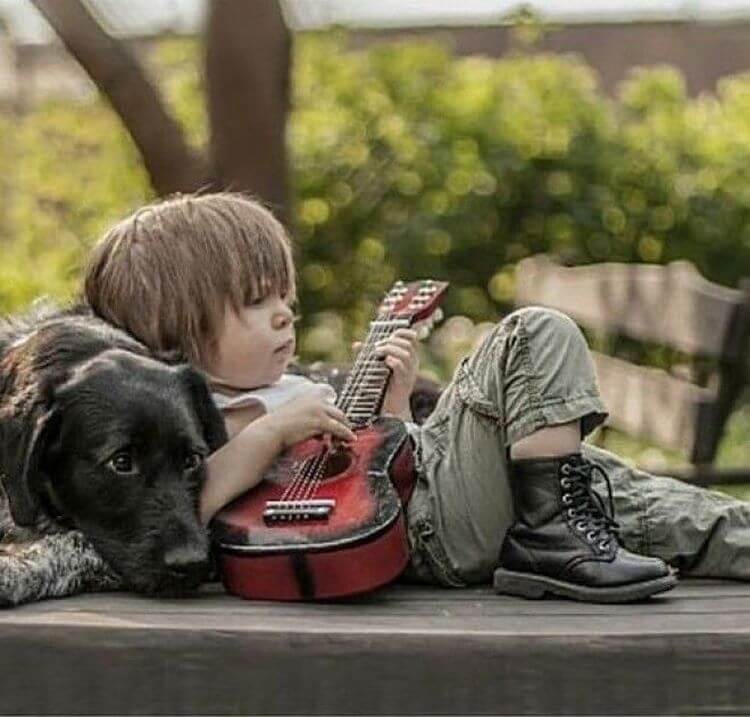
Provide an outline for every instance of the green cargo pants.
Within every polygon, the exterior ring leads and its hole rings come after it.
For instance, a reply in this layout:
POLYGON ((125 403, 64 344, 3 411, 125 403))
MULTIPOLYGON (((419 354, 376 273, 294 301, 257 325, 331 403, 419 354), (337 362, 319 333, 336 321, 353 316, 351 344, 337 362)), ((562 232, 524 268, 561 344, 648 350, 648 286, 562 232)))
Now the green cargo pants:
MULTIPOLYGON (((405 578, 455 587, 490 581, 504 536, 514 518, 509 480, 507 450, 511 444, 541 428, 580 419, 584 437, 608 416, 599 393, 594 367, 585 338, 575 323, 563 313, 539 307, 529 307, 513 312, 496 325, 475 352, 461 361, 436 407, 415 438, 418 470, 417 483, 406 512, 412 558, 405 578)), ((611 452, 583 443, 582 453, 606 470, 612 485, 623 546, 637 553, 661 557, 687 575, 713 577, 750 578, 750 504, 673 479, 633 469, 611 452)), ((606 490, 601 479, 595 486, 606 497, 606 490)))

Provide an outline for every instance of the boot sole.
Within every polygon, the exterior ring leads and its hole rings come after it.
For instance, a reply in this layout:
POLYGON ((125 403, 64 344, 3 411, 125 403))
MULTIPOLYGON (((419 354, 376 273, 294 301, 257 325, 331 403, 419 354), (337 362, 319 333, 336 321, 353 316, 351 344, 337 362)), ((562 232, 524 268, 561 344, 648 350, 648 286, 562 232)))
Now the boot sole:
POLYGON ((586 602, 609 603, 621 603, 638 601, 672 589, 678 582, 677 576, 672 573, 666 576, 647 581, 619 586, 597 588, 573 584, 538 575, 516 572, 498 568, 494 574, 493 585, 496 592, 530 599, 541 599, 547 594, 586 602))

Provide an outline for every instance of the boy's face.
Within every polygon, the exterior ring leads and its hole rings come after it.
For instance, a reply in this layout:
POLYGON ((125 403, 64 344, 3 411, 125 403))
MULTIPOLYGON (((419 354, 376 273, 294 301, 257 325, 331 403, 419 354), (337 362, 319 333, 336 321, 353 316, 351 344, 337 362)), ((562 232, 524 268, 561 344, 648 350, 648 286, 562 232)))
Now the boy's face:
POLYGON ((277 294, 272 294, 263 299, 243 307, 238 315, 228 304, 214 354, 203 368, 215 379, 231 387, 250 389, 274 383, 281 377, 295 353, 294 313, 291 307, 295 297, 283 297, 277 294))

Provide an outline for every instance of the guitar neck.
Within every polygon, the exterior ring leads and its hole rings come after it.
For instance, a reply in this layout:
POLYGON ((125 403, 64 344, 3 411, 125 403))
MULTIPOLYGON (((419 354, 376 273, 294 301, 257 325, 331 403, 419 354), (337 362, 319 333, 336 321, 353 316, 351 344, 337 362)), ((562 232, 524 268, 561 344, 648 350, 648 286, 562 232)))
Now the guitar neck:
POLYGON ((388 338, 399 328, 408 328, 411 324, 410 318, 388 317, 381 317, 371 322, 368 334, 347 378, 346 382, 336 402, 336 406, 344 413, 349 421, 355 425, 368 422, 378 414, 384 398, 391 372, 390 368, 385 363, 374 351, 378 342, 388 338))
POLYGON ((375 353, 378 342, 387 339, 398 329, 411 327, 418 322, 427 333, 441 313, 438 304, 448 287, 448 283, 431 280, 422 280, 406 284, 400 280, 396 282, 381 303, 375 320, 370 323, 369 332, 349 374, 344 387, 337 400, 336 405, 353 425, 366 424, 379 413, 384 398, 391 372, 382 357, 375 353))

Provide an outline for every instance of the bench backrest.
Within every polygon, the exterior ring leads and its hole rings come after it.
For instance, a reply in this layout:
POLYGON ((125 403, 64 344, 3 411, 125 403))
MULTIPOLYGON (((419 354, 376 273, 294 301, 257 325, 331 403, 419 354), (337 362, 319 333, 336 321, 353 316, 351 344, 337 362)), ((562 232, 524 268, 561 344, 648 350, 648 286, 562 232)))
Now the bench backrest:
POLYGON ((697 356, 715 359, 717 369, 702 381, 695 383, 660 369, 638 366, 614 357, 593 352, 602 395, 610 413, 610 425, 629 434, 684 453, 694 465, 713 462, 724 424, 746 380, 745 359, 750 321, 750 282, 744 281, 738 290, 708 282, 689 261, 677 261, 664 265, 608 263, 571 267, 561 266, 542 254, 520 261, 517 268, 516 305, 543 305, 566 313, 583 327, 609 335, 623 335, 639 341, 653 342, 697 356))

